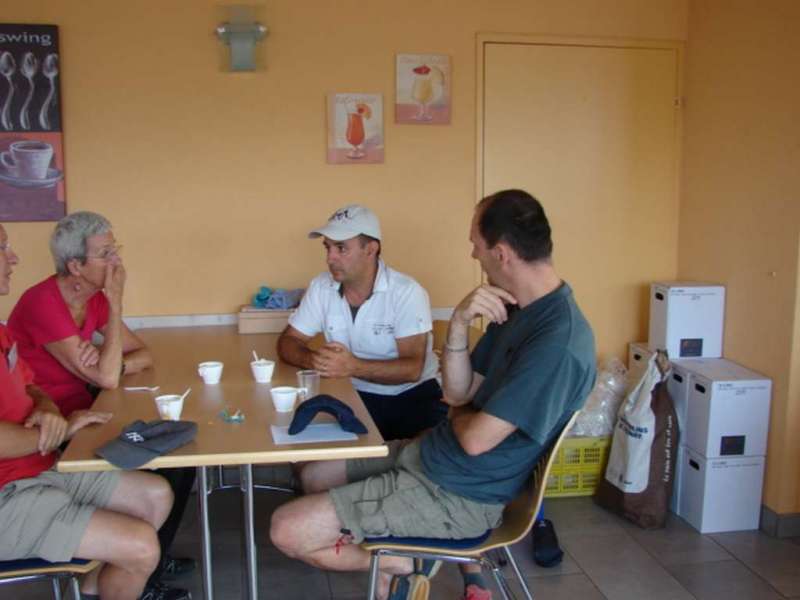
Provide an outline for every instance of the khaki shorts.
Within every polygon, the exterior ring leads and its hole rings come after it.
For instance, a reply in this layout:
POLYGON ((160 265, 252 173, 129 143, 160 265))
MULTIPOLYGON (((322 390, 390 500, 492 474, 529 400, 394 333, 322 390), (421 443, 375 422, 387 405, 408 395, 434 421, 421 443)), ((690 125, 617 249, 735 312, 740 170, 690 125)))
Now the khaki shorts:
POLYGON ((10 482, 0 489, 0 560, 9 560, 38 557, 53 562, 69 561, 73 558, 95 509, 106 507, 119 482, 121 472, 115 471, 96 473, 59 473, 53 470, 48 470, 35 477, 10 482))
POLYGON ((504 507, 500 504, 482 504, 446 491, 425 476, 421 464, 419 442, 405 440, 389 442, 389 456, 385 458, 347 460, 348 485, 329 490, 337 515, 345 528, 353 535, 353 543, 361 543, 365 537, 417 537, 455 539, 477 537, 500 524, 504 507))

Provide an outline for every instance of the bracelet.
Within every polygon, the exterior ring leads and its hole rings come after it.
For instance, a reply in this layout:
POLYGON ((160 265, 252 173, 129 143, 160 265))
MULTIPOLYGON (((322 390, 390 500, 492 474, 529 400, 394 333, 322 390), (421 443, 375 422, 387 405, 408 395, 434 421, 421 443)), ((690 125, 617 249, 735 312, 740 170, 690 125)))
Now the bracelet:
POLYGON ((445 350, 446 350, 453 353, 465 352, 469 350, 468 346, 465 346, 461 348, 457 348, 451 347, 446 341, 443 346, 445 350))

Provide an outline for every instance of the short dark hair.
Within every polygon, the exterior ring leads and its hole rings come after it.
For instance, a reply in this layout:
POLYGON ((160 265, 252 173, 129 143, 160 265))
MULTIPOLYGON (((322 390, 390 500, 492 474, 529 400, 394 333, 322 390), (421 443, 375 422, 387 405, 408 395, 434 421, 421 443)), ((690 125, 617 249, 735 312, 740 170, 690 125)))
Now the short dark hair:
POLYGON ((501 191, 486 197, 478 204, 479 215, 478 226, 481 235, 491 249, 500 241, 507 243, 524 262, 533 262, 549 259, 552 255, 553 245, 551 237, 551 229, 543 208, 535 198, 523 190, 510 189, 501 191))
POLYGON ((360 244, 362 248, 366 246, 369 242, 376 242, 378 245, 378 250, 375 257, 380 257, 381 251, 381 241, 378 239, 368 235, 364 234, 360 234, 356 237, 358 237, 360 244))

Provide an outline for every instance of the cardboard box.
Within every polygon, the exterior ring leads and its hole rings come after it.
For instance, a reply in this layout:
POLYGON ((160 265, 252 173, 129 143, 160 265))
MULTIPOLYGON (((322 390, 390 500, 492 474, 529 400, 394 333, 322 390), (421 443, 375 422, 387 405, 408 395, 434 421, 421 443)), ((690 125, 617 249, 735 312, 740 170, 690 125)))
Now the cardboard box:
POLYGON ((723 359, 707 358, 698 358, 694 359, 679 359, 670 361, 672 369, 668 382, 668 389, 677 413, 680 431, 681 444, 685 443, 687 426, 689 395, 692 383, 692 377, 694 372, 705 365, 723 359))
POLYGON ((651 284, 649 334, 648 344, 650 349, 661 349, 667 351, 670 359, 693 357, 704 357, 717 358, 722 356, 725 288, 716 284, 692 282, 658 282, 651 284))
POLYGON ((691 449, 708 458, 742 456, 761 456, 766 455, 771 393, 771 380, 760 374, 725 359, 718 359, 692 366, 684 443, 691 449))
POLYGON ((266 333, 279 333, 287 326, 289 317, 295 310, 288 310, 261 309, 246 305, 241 307, 238 317, 238 333, 243 334, 266 333))
POLYGON ((646 368, 651 357, 656 351, 649 348, 647 342, 633 342, 629 344, 628 355, 628 382, 629 386, 634 385, 640 379, 646 368))
POLYGON ((765 457, 761 456, 730 458, 705 458, 688 447, 685 452, 680 493, 679 515, 701 533, 749 530, 758 529, 759 525, 765 457))

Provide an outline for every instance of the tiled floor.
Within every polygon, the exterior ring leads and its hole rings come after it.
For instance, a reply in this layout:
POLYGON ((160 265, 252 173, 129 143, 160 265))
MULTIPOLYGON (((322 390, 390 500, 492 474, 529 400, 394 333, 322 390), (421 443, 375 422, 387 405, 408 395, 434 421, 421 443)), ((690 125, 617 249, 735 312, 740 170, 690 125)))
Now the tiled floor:
MULTIPOLYGON (((538 568, 532 561, 530 540, 526 539, 515 548, 515 556, 537 600, 692 600, 778 600, 784 598, 800 598, 800 539, 778 541, 756 531, 701 536, 679 518, 671 518, 664 530, 644 531, 596 506, 587 498, 547 500, 547 515, 554 523, 566 554, 562 565, 551 569, 538 568)), ((257 495, 257 530, 260 598, 282 600, 353 599, 366 597, 367 574, 323 572, 287 558, 271 546, 267 537, 268 520, 272 509, 288 496, 261 491, 257 495)), ((211 495, 215 587, 217 600, 240 599, 241 580, 239 523, 241 518, 238 492, 224 491, 211 495)), ((175 555, 199 557, 199 536, 196 513, 191 505, 175 545, 175 555)), ((459 600, 461 591, 460 575, 454 566, 445 566, 433 581, 432 600, 459 600)), ((28 584, 0 588, 0 599, 30 600, 49 597, 47 584, 28 584)), ((175 582, 191 589, 195 599, 203 598, 199 573, 175 582)))

